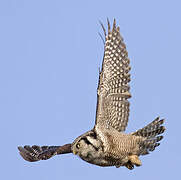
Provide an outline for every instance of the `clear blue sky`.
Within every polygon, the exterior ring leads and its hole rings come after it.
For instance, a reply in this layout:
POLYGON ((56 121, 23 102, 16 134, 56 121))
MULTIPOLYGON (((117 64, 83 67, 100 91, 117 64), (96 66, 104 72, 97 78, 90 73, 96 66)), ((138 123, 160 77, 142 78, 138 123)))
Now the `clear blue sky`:
POLYGON ((174 0, 168 1, 164 0, 136 1, 126 0, 92 1, 30 0, 0 0, 0 112, 1 166, 0 179, 24 179, 28 180, 37 179, 49 180, 72 179, 125 179, 177 179, 180 175, 180 151, 181 147, 180 138, 180 131, 181 123, 180 119, 181 85, 181 49, 180 45, 181 39, 181 2, 174 0), (18 155, 17 145, 60 145, 71 142, 79 135, 92 128, 94 124, 96 104, 96 91, 98 79, 98 69, 101 65, 103 54, 103 43, 97 32, 102 32, 99 22, 100 19, 105 25, 107 16, 112 23, 114 16, 120 27, 120 31, 126 43, 132 67, 131 94, 132 92, 130 118, 127 132, 135 131, 153 120, 158 116, 165 118, 167 130, 161 144, 154 152, 147 156, 141 157, 143 166, 130 171, 123 167, 118 169, 114 167, 103 168, 89 164, 81 160, 76 156, 69 154, 55 157, 49 160, 32 163, 26 162, 18 155))

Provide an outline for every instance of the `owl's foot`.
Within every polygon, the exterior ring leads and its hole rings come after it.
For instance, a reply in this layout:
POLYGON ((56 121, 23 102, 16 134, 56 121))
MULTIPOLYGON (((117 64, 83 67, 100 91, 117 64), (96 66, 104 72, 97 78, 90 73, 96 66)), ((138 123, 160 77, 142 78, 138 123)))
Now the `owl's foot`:
POLYGON ((130 154, 129 159, 133 165, 140 166, 142 165, 141 161, 137 155, 131 155, 130 154))
POLYGON ((132 161, 128 161, 125 165, 125 167, 129 169, 129 170, 133 170, 134 169, 134 165, 130 162, 132 161))

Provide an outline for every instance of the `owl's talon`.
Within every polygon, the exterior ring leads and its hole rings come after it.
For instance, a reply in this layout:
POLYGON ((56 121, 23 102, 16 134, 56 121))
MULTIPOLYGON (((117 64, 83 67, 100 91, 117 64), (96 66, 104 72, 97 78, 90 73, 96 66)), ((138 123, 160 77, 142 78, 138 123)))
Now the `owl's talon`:
POLYGON ((129 161, 126 165, 125 163, 125 167, 129 169, 129 170, 133 170, 134 169, 134 165, 129 161))

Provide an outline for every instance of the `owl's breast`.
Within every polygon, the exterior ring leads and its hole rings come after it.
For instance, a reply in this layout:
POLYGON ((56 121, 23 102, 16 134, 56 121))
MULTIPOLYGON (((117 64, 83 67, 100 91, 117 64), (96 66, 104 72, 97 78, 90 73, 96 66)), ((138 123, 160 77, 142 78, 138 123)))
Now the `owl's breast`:
POLYGON ((116 130, 112 128, 111 129, 107 129, 99 130, 99 134, 103 144, 103 150, 106 156, 112 156, 116 158, 120 158, 121 159, 128 155, 129 155, 134 151, 137 146, 137 142, 135 140, 132 136, 133 135, 123 133, 116 130))

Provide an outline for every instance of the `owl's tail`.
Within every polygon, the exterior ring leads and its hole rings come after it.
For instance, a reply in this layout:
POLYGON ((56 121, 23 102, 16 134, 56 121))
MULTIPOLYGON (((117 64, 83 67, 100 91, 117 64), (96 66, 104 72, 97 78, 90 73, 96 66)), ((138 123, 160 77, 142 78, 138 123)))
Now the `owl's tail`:
POLYGON ((140 143, 140 151, 139 155, 144 155, 149 154, 149 151, 154 151, 156 147, 160 145, 159 141, 163 139, 163 136, 158 136, 161 134, 165 131, 165 127, 161 125, 164 123, 164 119, 161 119, 160 121, 159 117, 152 122, 143 128, 136 131, 137 132, 132 133, 132 135, 139 136, 143 137, 143 139, 140 143))

